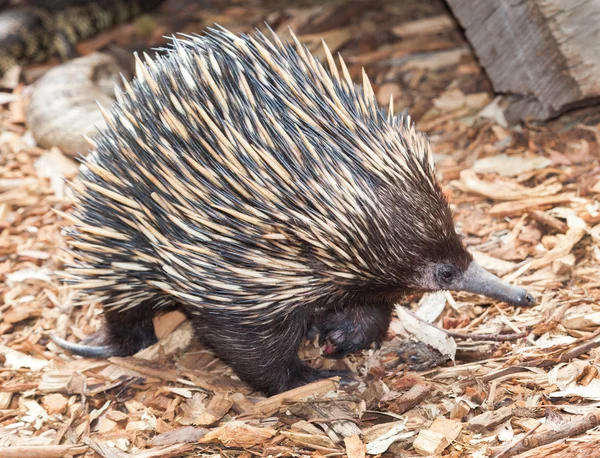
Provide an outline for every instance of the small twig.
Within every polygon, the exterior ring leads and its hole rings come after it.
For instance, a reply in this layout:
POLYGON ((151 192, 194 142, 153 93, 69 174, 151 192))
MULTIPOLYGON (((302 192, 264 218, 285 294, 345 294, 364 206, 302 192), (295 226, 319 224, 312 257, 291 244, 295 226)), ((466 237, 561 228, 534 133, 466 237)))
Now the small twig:
POLYGON ((600 328, 598 328, 592 335, 590 339, 582 344, 564 352, 560 357, 560 362, 567 362, 589 351, 590 350, 600 346, 600 328))
POLYGON ((507 449, 494 458, 504 458, 510 456, 515 456, 526 451, 554 442, 558 440, 578 435, 587 431, 600 425, 600 409, 597 410, 585 416, 583 419, 566 423, 562 425, 557 429, 545 431, 541 433, 532 435, 525 435, 521 441, 510 447, 510 455, 506 454, 507 449))
POLYGON ((525 338, 529 333, 525 331, 507 334, 484 334, 466 333, 462 333, 444 329, 441 329, 449 335, 453 337, 458 338, 465 340, 470 339, 474 341, 496 341, 500 342, 517 340, 521 338, 525 338))
POLYGON ((539 420, 538 423, 523 436, 503 451, 496 455, 494 458, 507 458, 514 455, 513 450, 522 443, 538 429, 542 424, 539 420))
MULTIPOLYGON (((512 324, 502 309, 496 304, 495 303, 495 308, 500 314, 499 319, 507 326, 517 333, 522 331, 520 331, 513 323, 512 324)), ((532 344, 535 345, 535 341, 534 341, 533 337, 527 336, 527 340, 532 344)))
POLYGON ((353 418, 349 416, 340 416, 336 418, 318 417, 314 418, 310 418, 306 421, 309 423, 330 423, 338 421, 347 421, 358 424, 359 420, 355 418, 353 418))
POLYGON ((527 337, 528 332, 519 330, 515 328, 517 332, 510 334, 485 334, 463 333, 458 332, 441 328, 430 323, 413 313, 411 313, 416 319, 441 331, 452 337, 460 338, 465 340, 470 339, 476 341, 507 341, 518 340, 516 339, 527 337))
POLYGON ((524 367, 520 366, 510 366, 487 374, 478 378, 478 380, 484 383, 499 379, 499 378, 514 374, 523 372, 525 371, 524 367))

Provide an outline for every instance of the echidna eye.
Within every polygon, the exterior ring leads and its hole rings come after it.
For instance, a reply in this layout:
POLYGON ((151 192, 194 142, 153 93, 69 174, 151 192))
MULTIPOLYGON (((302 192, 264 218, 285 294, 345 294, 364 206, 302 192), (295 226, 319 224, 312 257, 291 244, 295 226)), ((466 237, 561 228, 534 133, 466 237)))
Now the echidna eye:
POLYGON ((437 269, 437 274, 438 282, 442 285, 449 285, 454 279, 457 273, 457 269, 453 265, 449 264, 441 264, 437 269))

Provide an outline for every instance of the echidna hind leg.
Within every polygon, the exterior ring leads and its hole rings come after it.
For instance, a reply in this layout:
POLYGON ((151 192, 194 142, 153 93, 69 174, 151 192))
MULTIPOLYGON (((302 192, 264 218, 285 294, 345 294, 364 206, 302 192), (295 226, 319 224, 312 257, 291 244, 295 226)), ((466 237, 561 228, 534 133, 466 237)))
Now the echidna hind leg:
POLYGON ((241 322, 231 316, 216 317, 203 314, 201 315, 192 315, 195 331, 199 340, 209 347, 224 361, 229 365, 240 378, 252 387, 269 395, 276 394, 309 383, 318 379, 339 375, 348 375, 344 372, 320 371, 311 367, 300 359, 297 352, 305 333, 304 319, 290 316, 283 320, 260 323, 247 323, 241 322))
POLYGON ((319 327, 319 345, 325 345, 324 356, 331 358, 338 359, 356 351, 369 348, 374 343, 378 346, 383 340, 390 325, 393 309, 392 304, 371 303, 367 304, 348 305, 340 310, 331 312, 324 317, 319 327))
POLYGON ((122 311, 110 311, 104 313, 105 319, 104 331, 107 336, 107 341, 114 350, 114 356, 127 356, 132 355, 145 348, 156 343, 157 341, 153 323, 153 309, 146 304, 142 304, 130 310, 122 311))
POLYGON ((153 308, 147 304, 141 304, 133 308, 120 311, 106 310, 103 314, 105 322, 98 332, 89 336, 80 343, 74 344, 53 336, 52 338, 58 345, 72 353, 82 356, 104 358, 114 356, 129 356, 157 342, 153 322, 153 308))

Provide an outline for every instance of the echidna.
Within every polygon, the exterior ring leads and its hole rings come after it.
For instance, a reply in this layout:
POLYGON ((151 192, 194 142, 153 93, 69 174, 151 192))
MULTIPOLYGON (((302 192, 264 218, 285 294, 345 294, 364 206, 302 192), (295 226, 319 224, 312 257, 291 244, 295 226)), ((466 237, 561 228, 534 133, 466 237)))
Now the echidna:
POLYGON ((327 69, 292 35, 293 42, 285 43, 274 34, 271 41, 262 34, 237 36, 223 29, 215 29, 202 36, 175 38, 167 54, 145 64, 138 60, 138 77, 126 89, 106 119, 109 127, 96 137, 97 149, 84 160, 71 231, 74 262, 67 270, 84 303, 102 303, 106 324, 102 330, 79 345, 56 339, 66 349, 84 356, 130 355, 155 342, 152 316, 179 306, 191 318, 197 338, 216 352, 249 385, 272 395, 329 374, 315 370, 300 360, 296 350, 310 326, 315 325, 334 348, 330 356, 341 356, 382 340, 389 324, 394 303, 409 290, 457 290, 474 292, 517 305, 533 304, 533 298, 522 288, 510 286, 477 265, 458 237, 447 201, 435 177, 429 143, 407 118, 386 114, 377 104, 366 74, 362 88, 354 85, 340 57, 341 76, 327 47, 327 69))

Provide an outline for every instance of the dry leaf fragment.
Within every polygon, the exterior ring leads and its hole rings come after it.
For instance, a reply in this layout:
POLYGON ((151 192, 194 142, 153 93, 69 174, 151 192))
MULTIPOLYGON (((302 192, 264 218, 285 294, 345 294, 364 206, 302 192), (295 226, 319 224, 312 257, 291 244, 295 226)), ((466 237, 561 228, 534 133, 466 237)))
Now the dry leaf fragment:
POLYGON ((0 355, 4 355, 5 358, 4 367, 15 369, 27 368, 34 372, 40 371, 51 363, 49 361, 36 358, 33 357, 5 346, 0 346, 0 355))
POLYGON ((517 201, 505 202, 493 206, 488 212, 491 216, 499 217, 510 216, 517 216, 543 206, 567 202, 571 201, 574 196, 571 192, 553 196, 534 197, 517 201))
POLYGON ((200 439, 199 443, 204 444, 217 441, 228 447, 234 447, 249 448, 262 443, 274 436, 276 433, 275 429, 257 427, 249 425, 241 421, 234 420, 210 432, 200 439))
POLYGON ((119 441, 111 441, 114 445, 106 443, 93 441, 91 438, 87 437, 83 441, 99 455, 104 458, 129 458, 131 455, 121 450, 121 448, 127 449, 123 446, 123 440, 119 441))
POLYGON ((397 423, 390 429, 383 434, 367 444, 367 453, 371 455, 378 455, 386 452, 389 447, 395 442, 408 439, 414 435, 414 432, 410 431, 406 431, 406 421, 401 423, 397 423))
POLYGON ((191 426, 187 426, 183 427, 179 427, 156 436, 147 443, 153 447, 160 446, 167 446, 179 443, 190 443, 198 441, 208 433, 208 430, 204 428, 198 428, 191 426))
POLYGON ((519 200, 530 197, 553 196, 562 189, 562 185, 558 183, 554 183, 546 185, 542 184, 533 188, 529 188, 521 185, 511 180, 497 178, 492 182, 480 179, 472 169, 467 169, 460 172, 460 182, 452 182, 461 190, 485 196, 491 199, 504 201, 519 200))
POLYGON ((417 317, 429 323, 433 323, 441 314, 446 306, 447 296, 447 291, 437 291, 439 292, 428 293, 424 294, 419 302, 419 306, 415 313, 417 317))
POLYGON ((429 345, 448 357, 454 361, 457 347, 453 338, 443 331, 417 318, 404 307, 397 305, 396 310, 397 315, 405 329, 419 340, 429 345))
POLYGON ((152 448, 152 449, 139 452, 132 455, 135 458, 177 458, 185 456, 192 456, 195 454, 187 454, 194 448, 193 444, 184 443, 182 444, 173 444, 168 446, 152 448))
MULTIPOLYGON (((42 379, 38 386, 38 391, 43 392, 65 392, 69 394, 84 394, 87 389, 86 377, 77 369, 70 368, 66 370, 55 370, 50 372, 46 372, 42 375, 42 379)), ((90 367, 102 366, 108 364, 105 362, 94 361, 95 364, 90 367)), ((86 369, 90 368, 89 365, 86 369)))
POLYGON ((39 177, 48 178, 50 181, 50 185, 55 195, 59 199, 63 199, 65 194, 65 179, 71 179, 78 175, 79 168, 76 162, 72 159, 66 156, 57 148, 53 147, 51 150, 45 153, 36 161, 34 165, 39 177))
POLYGON ((249 393, 251 390, 244 382, 230 377, 210 372, 195 370, 182 371, 182 375, 188 378, 197 386, 208 391, 217 392, 232 392, 249 393))
POLYGON ((8 409, 11 403, 13 397, 13 393, 9 392, 0 392, 0 409, 8 409))
POLYGON ((186 426, 195 425, 198 418, 202 415, 206 408, 205 401, 207 395, 204 393, 194 393, 193 398, 188 399, 182 404, 182 408, 183 416, 178 420, 179 424, 186 426))
POLYGON ((167 313, 156 316, 153 320, 156 335, 157 339, 161 340, 169 335, 183 323, 188 319, 180 310, 175 310, 167 313))
POLYGON ((487 119, 491 119, 494 123, 505 128, 509 127, 505 115, 505 105, 504 107, 505 98, 502 96, 497 96, 494 100, 485 107, 478 113, 478 117, 487 119))
POLYGON ((569 384, 564 390, 554 392, 549 395, 552 398, 574 397, 579 397, 585 399, 595 401, 600 401, 600 379, 593 379, 588 385, 584 386, 573 383, 569 384))
POLYGON ((443 93, 437 98, 432 101, 435 107, 442 111, 453 111, 463 107, 466 103, 465 95, 460 89, 456 88, 450 90, 443 93))
POLYGON ((500 154, 483 158, 476 161, 473 165, 473 171, 480 173, 496 173, 503 176, 510 177, 514 177, 529 171, 541 169, 552 165, 552 161, 545 157, 537 155, 532 155, 526 156, 522 155, 514 156, 509 156, 505 154, 500 154))
POLYGON ((600 325, 600 311, 588 304, 581 304, 570 308, 565 312, 560 321, 560 324, 566 328, 579 331, 594 330, 600 325))
POLYGON ((6 281, 10 288, 14 284, 19 283, 28 282, 30 281, 34 283, 39 282, 52 283, 52 273, 49 269, 45 268, 25 268, 11 273, 6 276, 6 281))
POLYGON ((138 358, 150 360, 154 360, 158 358, 160 352, 162 352, 166 355, 169 355, 177 351, 188 348, 193 339, 193 333, 192 326, 190 321, 186 321, 167 336, 155 344, 142 350, 135 355, 138 358))

